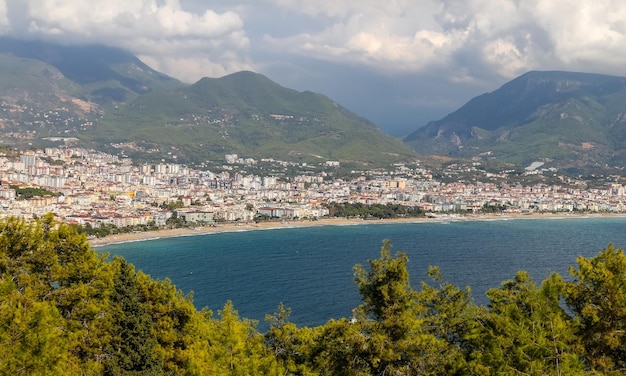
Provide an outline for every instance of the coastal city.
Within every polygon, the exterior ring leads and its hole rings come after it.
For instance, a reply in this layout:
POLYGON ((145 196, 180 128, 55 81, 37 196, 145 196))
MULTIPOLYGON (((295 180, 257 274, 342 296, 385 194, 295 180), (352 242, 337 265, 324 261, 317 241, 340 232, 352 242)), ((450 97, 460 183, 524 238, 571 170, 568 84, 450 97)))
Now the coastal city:
MULTIPOLYGON (((508 183, 495 174, 476 169, 470 173, 491 176, 495 182, 465 182, 459 178, 448 182, 434 177, 433 172, 416 164, 410 167, 397 163, 392 170, 352 171, 351 178, 335 177, 332 170, 341 167, 338 161, 325 161, 319 169, 304 164, 270 160, 259 161, 226 154, 219 172, 198 169, 175 163, 137 164, 129 158, 81 148, 64 147, 22 151, 0 157, 0 204, 2 217, 37 218, 51 212, 60 221, 94 228, 109 226, 120 228, 140 225, 162 228, 173 223, 192 225, 211 225, 216 223, 267 220, 314 220, 329 216, 328 203, 374 205, 400 205, 419 209, 427 216, 453 216, 485 213, 524 214, 547 212, 619 213, 626 211, 625 189, 621 184, 611 183, 599 188, 591 188, 569 184, 535 184, 531 186, 508 183), (280 168, 268 169, 267 175, 245 172, 262 163, 280 168), (297 171, 290 174, 281 173, 281 165, 284 171, 297 171)), ((525 174, 534 175, 543 173, 537 164, 526 169, 525 174)), ((453 173, 454 165, 448 167, 448 174, 453 173)))

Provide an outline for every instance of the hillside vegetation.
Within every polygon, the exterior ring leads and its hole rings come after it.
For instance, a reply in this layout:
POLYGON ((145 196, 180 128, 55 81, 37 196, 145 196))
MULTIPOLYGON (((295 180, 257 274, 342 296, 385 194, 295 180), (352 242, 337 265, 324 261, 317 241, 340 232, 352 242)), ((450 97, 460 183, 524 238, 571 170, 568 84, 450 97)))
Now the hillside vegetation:
MULTIPOLYGON (((17 40, 5 37, 0 37, 0 55, 5 59, 16 59, 21 63, 35 62, 46 66, 48 71, 52 71, 59 78, 72 82, 80 99, 93 102, 100 106, 107 107, 111 105, 127 102, 144 93, 181 86, 181 82, 154 70, 142 62, 135 56, 125 50, 98 45, 78 46, 63 45, 47 42, 17 40)), ((28 72, 18 69, 10 73, 2 70, 2 81, 11 79, 11 73, 14 79, 28 79, 28 72)), ((32 94, 47 95, 53 95, 56 93, 45 90, 38 93, 34 91, 34 87, 20 82, 19 86, 27 90, 32 94)), ((32 105, 37 106, 39 101, 33 100, 32 105)), ((46 82, 43 76, 42 81, 46 82)))
POLYGON ((6 146, 49 145, 48 137, 68 138, 77 136, 80 131, 90 127, 107 112, 116 106, 128 102, 145 93, 182 86, 180 82, 150 68, 130 53, 119 49, 100 46, 65 46, 52 43, 33 41, 20 41, 0 36, 0 136, 6 146))
POLYGON ((333 160, 379 165, 409 159, 416 154, 400 141, 385 135, 372 123, 351 113, 323 95, 284 88, 262 75, 251 72, 241 72, 216 79, 204 78, 189 87, 146 94, 104 117, 96 126, 81 135, 103 147, 113 144, 126 143, 125 152, 139 158, 149 158, 151 154, 176 155, 178 161, 197 163, 207 159, 220 160, 227 154, 239 154, 246 157, 318 162, 333 160))
POLYGON ((431 122, 408 136, 405 141, 420 153, 445 155, 468 158, 473 157, 491 158, 523 165, 527 165, 534 161, 541 161, 552 167, 593 170, 607 165, 617 167, 622 166, 626 159, 626 78, 594 74, 566 72, 535 72, 527 73, 505 84, 501 88, 474 98, 457 110, 440 120, 431 122))
POLYGON ((79 142, 84 146, 147 161, 164 161, 199 165, 208 162, 216 163, 223 160, 225 154, 238 154, 245 158, 270 158, 295 162, 323 163, 329 160, 341 161, 345 165, 378 166, 415 159, 416 152, 399 140, 385 135, 372 123, 352 113, 323 95, 285 88, 263 76, 252 72, 241 72, 220 78, 204 78, 191 85, 185 84, 152 69, 129 52, 104 46, 70 46, 38 41, 23 41, 0 37, 0 136, 8 146, 36 147, 55 146, 60 143, 79 142))
POLYGON ((437 268, 429 268, 430 282, 423 282, 417 291, 410 285, 404 253, 391 254, 391 244, 384 242, 379 259, 369 260, 368 266, 355 266, 355 282, 363 300, 352 318, 332 320, 319 327, 299 327, 289 321, 289 310, 281 305, 273 315, 268 315, 269 328, 265 334, 258 331, 255 322, 240 317, 230 302, 215 314, 207 309, 196 310, 191 295, 185 296, 168 280, 155 280, 136 270, 122 258, 107 259, 96 254, 74 227, 54 222, 51 216, 28 223, 21 219, 12 218, 0 220, 0 375, 414 375, 619 375, 626 366, 626 255, 610 245, 592 259, 579 257, 568 281, 555 274, 538 284, 523 270, 488 293, 489 306, 475 306, 468 289, 460 289, 446 282, 437 268))

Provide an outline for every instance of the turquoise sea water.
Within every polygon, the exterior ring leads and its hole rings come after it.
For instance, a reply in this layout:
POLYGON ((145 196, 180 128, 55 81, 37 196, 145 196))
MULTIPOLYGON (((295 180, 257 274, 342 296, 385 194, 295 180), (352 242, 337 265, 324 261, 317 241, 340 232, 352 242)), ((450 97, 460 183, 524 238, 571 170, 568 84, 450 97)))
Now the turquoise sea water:
POLYGON ((528 270, 538 284, 554 270, 566 277, 568 267, 575 264, 576 256, 592 257, 611 242, 618 248, 626 248, 626 218, 619 217, 599 218, 574 218, 561 219, 525 219, 482 221, 454 221, 447 223, 390 223, 265 230, 212 234, 109 245, 96 250, 123 256, 137 268, 157 279, 170 278, 176 286, 184 292, 194 291, 194 302, 198 308, 207 307, 215 312, 223 307, 227 300, 232 300, 241 317, 260 320, 260 329, 264 327, 264 315, 273 313, 281 302, 292 309, 291 320, 299 325, 315 326, 323 324, 332 318, 350 317, 352 309, 360 304, 358 291, 353 281, 353 266, 358 263, 366 265, 368 259, 379 257, 382 240, 390 239, 394 250, 408 253, 412 286, 417 289, 420 281, 427 279, 426 272, 429 265, 439 265, 446 280, 460 287, 470 286, 476 303, 486 304, 485 291, 512 277, 519 270, 528 270))

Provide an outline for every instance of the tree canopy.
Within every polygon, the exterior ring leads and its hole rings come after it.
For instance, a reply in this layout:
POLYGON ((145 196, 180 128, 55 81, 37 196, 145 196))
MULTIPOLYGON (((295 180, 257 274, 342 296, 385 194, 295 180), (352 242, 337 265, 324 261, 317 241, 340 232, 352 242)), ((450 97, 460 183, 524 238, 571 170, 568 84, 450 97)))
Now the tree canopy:
POLYGON ((289 320, 290 309, 281 304, 276 312, 266 317, 270 327, 261 334, 255 321, 240 317, 231 301, 215 314, 206 308, 196 309, 191 294, 185 295, 168 280, 154 280, 124 260, 97 254, 75 227, 55 222, 51 215, 32 221, 16 218, 0 219, 0 374, 25 375, 415 375, 619 375, 626 369, 626 258, 622 250, 610 245, 593 258, 578 257, 567 279, 555 273, 537 284, 525 270, 487 292, 488 305, 475 305, 469 288, 461 289, 447 282, 437 267, 429 267, 426 280, 414 290, 407 270, 408 256, 402 252, 392 253, 392 244, 383 241, 380 257, 355 267, 355 284, 363 300, 350 318, 336 319, 317 327, 300 327, 289 320))

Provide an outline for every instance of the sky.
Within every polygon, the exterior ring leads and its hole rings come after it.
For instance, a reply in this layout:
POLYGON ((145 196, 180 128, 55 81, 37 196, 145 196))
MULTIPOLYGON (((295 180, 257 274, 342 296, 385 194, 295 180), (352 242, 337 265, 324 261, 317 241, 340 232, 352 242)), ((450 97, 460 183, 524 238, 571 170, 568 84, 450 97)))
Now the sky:
POLYGON ((68 44, 100 44, 127 49, 153 68, 185 82, 192 83, 203 77, 219 77, 242 70, 255 71, 286 87, 301 91, 308 90, 323 94, 352 111, 374 122, 384 131, 395 136, 403 136, 433 120, 438 120, 480 94, 493 91, 508 81, 530 70, 565 70, 626 76, 626 2, 620 0, 209 0, 0 0, 0 35, 32 40, 37 39, 68 44))

